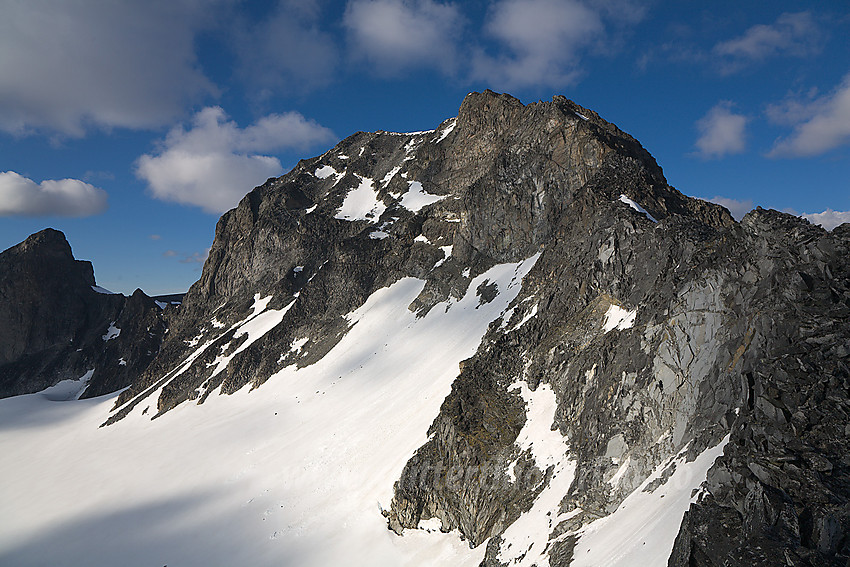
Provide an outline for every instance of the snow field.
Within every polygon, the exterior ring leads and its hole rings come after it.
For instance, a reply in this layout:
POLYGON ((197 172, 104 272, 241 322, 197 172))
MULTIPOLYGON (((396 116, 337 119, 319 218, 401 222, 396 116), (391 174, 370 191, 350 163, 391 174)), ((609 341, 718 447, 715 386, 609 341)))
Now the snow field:
MULTIPOLYGON (((115 395, 90 400, 55 402, 39 394, 0 400, 0 517, 15 520, 0 524, 0 564, 85 566, 216 565, 380 566, 451 565, 476 567, 483 558, 484 546, 472 550, 455 534, 409 530, 400 538, 388 530, 381 510, 389 507, 393 486, 408 458, 427 440, 426 432, 458 373, 458 363, 474 353, 488 325, 520 291, 521 281, 539 256, 521 263, 496 266, 473 280, 463 300, 436 307, 420 319, 406 308, 425 287, 421 280, 406 278, 373 294, 364 305, 350 314, 351 330, 324 359, 307 368, 286 367, 253 393, 246 387, 231 396, 210 396, 204 405, 184 404, 154 420, 141 413, 144 402, 115 426, 99 427, 109 414, 115 395), (493 302, 479 306, 476 289, 485 279, 496 283, 500 292, 493 302)), ((253 340, 277 317, 258 296, 251 314, 238 326, 253 340)), ((191 362, 191 355, 176 371, 183 371, 191 362)))

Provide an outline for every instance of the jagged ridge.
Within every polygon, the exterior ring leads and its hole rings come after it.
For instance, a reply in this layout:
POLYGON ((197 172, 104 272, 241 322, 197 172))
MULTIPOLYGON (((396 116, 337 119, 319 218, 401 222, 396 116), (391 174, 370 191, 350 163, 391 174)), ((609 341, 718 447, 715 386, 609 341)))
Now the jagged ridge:
POLYGON ((96 286, 91 262, 75 260, 64 234, 53 229, 45 229, 0 254, 0 397, 37 392, 64 380, 79 380, 85 376, 88 384, 81 384, 81 397, 99 396, 128 386, 147 366, 156 355, 167 326, 162 310, 139 289, 129 298, 122 295, 105 293, 96 286))

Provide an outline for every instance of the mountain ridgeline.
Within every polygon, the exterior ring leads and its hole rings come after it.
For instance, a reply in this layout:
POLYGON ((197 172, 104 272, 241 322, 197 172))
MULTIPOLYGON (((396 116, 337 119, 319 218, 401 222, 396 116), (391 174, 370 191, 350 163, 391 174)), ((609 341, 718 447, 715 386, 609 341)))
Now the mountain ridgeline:
POLYGON ((62 233, 52 229, 45 229, 0 254, 0 389, 0 397, 37 392, 64 380, 82 380, 77 396, 85 398, 106 394, 128 386, 155 357, 167 328, 165 308, 139 290, 129 297, 111 293, 96 286, 91 262, 74 260, 70 246, 62 233))
MULTIPOLYGON (((113 427, 134 410, 154 418, 184 403, 203 403, 210 396, 257 388, 284 367, 312 365, 331 352, 353 325, 347 317, 377 291, 410 276, 426 283, 408 309, 420 316, 464 297, 474 279, 497 265, 532 259, 533 264, 511 305, 489 325, 475 354, 464 362, 422 445, 399 473, 390 507, 383 511, 389 528, 401 535, 428 520, 486 550, 482 566, 585 564, 594 533, 623 526, 637 504, 651 498, 675 522, 654 527, 665 532, 669 566, 776 565, 847 565, 850 548, 850 224, 828 231, 786 214, 756 208, 737 224, 723 207, 685 196, 669 185, 654 158, 632 137, 566 97, 525 105, 510 96, 488 92, 467 95, 457 115, 432 131, 409 134, 360 132, 255 189, 219 220, 208 260, 178 309, 161 309, 139 291, 130 298, 96 293, 90 264, 74 261, 62 235, 48 229, 0 255, 3 331, 0 341, 0 373, 5 395, 34 391, 93 369, 86 397, 123 388, 106 423, 113 427), (62 270, 61 282, 52 287, 49 273, 62 270)), ((474 290, 483 306, 506 291, 487 279, 474 290)))

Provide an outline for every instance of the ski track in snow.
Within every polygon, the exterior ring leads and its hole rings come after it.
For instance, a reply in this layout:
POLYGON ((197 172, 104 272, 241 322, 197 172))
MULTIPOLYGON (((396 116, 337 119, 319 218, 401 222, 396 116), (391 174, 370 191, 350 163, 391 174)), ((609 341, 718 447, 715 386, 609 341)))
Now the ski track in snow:
MULTIPOLYGON (((321 361, 299 370, 294 364, 282 370, 255 391, 244 388, 230 396, 210 396, 203 406, 185 403, 154 420, 142 413, 147 402, 155 408, 156 398, 152 396, 114 426, 98 427, 108 416, 117 394, 79 401, 54 401, 45 392, 0 400, 0 517, 15 520, 0 523, 0 564, 85 566, 228 565, 322 567, 341 565, 397 566, 446 565, 476 567, 484 557, 485 545, 472 550, 457 535, 408 529, 402 538, 389 531, 380 510, 389 508, 393 486, 408 459, 427 439, 426 432, 457 376, 459 362, 473 355, 487 327, 519 293, 521 280, 539 258, 539 253, 523 263, 499 265, 473 279, 463 300, 434 308, 421 319, 406 308, 425 286, 423 281, 408 277, 374 293, 363 306, 348 315, 352 328, 321 361), (488 278, 501 292, 493 302, 479 306, 477 287, 488 278)), ((258 294, 251 314, 236 325, 252 339, 279 316, 258 294)), ((179 375, 195 359, 190 355, 176 370, 179 375)))

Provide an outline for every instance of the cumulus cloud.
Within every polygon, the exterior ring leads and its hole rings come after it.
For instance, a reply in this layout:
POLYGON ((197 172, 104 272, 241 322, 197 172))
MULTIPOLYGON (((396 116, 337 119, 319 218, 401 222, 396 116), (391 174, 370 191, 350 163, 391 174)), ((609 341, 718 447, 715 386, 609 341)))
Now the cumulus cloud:
POLYGON ((374 70, 379 74, 393 74, 407 68, 420 66, 433 67, 445 72, 452 72, 456 63, 455 51, 458 36, 463 24, 463 20, 459 10, 454 4, 437 2, 430 0, 351 0, 346 7, 343 20, 354 55, 375 65, 374 70))
POLYGON ((336 46, 331 35, 319 28, 321 9, 317 2, 304 0, 288 0, 280 3, 269 16, 256 23, 244 22, 237 27, 235 46, 241 61, 240 69, 245 79, 260 87, 262 94, 280 90, 302 92, 326 85, 333 80, 338 57, 336 46))
POLYGON ((105 191, 82 181, 74 179, 48 180, 37 183, 13 171, 0 172, 0 216, 52 216, 83 217, 98 214, 107 209, 107 195, 105 191))
POLYGON ((805 101, 791 100, 768 108, 768 117, 775 123, 795 126, 791 135, 778 141, 768 155, 772 157, 808 157, 822 154, 850 142, 850 73, 833 92, 820 97, 814 96, 805 101))
POLYGON ((825 229, 829 231, 844 223, 850 223, 850 211, 835 211, 828 208, 826 210, 820 213, 806 213, 799 215, 806 219, 810 222, 821 226, 825 229))
POLYGON ((262 183, 268 178, 283 173, 279 159, 261 153, 287 148, 302 149, 313 145, 332 141, 335 137, 331 131, 295 112, 265 116, 250 126, 241 129, 220 107, 207 107, 195 115, 190 130, 178 125, 168 133, 158 153, 142 155, 136 162, 136 175, 147 182, 152 195, 159 199, 197 206, 210 213, 221 213, 233 207, 251 188, 262 183))
POLYGON ((540 84, 560 86, 574 82, 580 72, 580 51, 603 34, 604 26, 600 12, 580 2, 572 0, 501 0, 492 6, 485 25, 485 32, 505 48, 506 52, 493 56, 482 51, 478 53, 473 62, 473 78, 484 80, 509 88, 540 84))
POLYGON ((734 113, 732 109, 732 103, 728 101, 722 101, 713 107, 704 117, 697 121, 696 126, 700 134, 695 144, 698 150, 697 155, 707 159, 720 157, 730 154, 742 153, 746 146, 746 128, 749 118, 743 115, 734 113))
POLYGON ((810 12, 799 13, 782 13, 774 24, 766 25, 762 24, 753 26, 739 37, 716 44, 713 49, 714 54, 722 58, 724 70, 728 72, 736 71, 743 67, 746 63, 760 61, 773 56, 805 56, 817 53, 822 47, 822 34, 810 12))
POLYGON ((716 196, 708 200, 711 202, 722 206, 728 209, 734 219, 740 221, 744 215, 753 209, 753 200, 747 200, 741 201, 733 199, 720 196, 716 196))
POLYGON ((214 92, 215 88, 197 65, 194 47, 196 34, 210 21, 209 15, 228 0, 204 3, 193 0, 172 0, 91 2, 84 0, 29 0, 25 2, 4 2, 0 26, 0 130, 18 134, 46 130, 70 136, 82 136, 89 127, 149 128, 167 123, 180 113, 185 103, 214 92))

